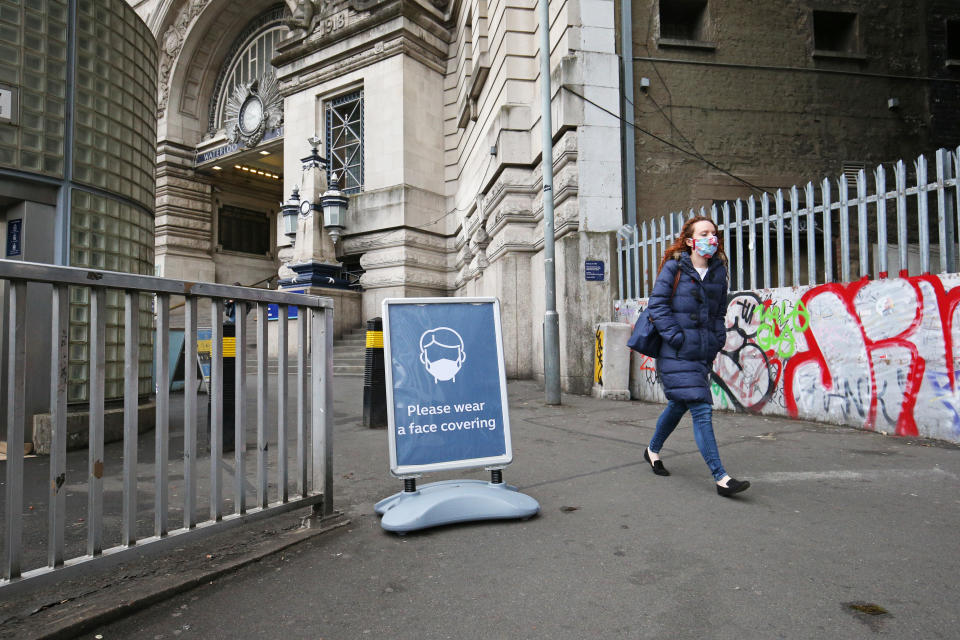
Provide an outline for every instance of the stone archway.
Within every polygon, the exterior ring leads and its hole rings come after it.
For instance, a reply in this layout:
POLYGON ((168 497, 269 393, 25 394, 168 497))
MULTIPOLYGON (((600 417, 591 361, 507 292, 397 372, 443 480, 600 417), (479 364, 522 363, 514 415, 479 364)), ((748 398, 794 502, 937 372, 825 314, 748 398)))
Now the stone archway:
POLYGON ((195 280, 250 284, 276 273, 276 220, 282 193, 282 129, 265 135, 253 148, 228 144, 221 122, 210 118, 211 103, 217 103, 224 68, 237 53, 238 44, 263 15, 272 14, 274 22, 289 10, 277 0, 254 0, 248 3, 235 3, 222 0, 190 0, 160 5, 167 15, 150 17, 161 48, 159 91, 156 238, 157 273, 170 277, 195 280))

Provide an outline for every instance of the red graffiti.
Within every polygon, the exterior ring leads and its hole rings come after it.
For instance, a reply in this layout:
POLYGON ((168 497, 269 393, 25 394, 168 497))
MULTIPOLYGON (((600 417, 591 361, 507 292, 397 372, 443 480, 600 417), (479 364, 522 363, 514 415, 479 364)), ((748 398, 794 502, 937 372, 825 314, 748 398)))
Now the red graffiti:
POLYGON ((655 359, 651 357, 641 354, 637 353, 636 355, 639 359, 639 371, 656 371, 655 363, 655 359))
MULTIPOLYGON (((871 338, 857 309, 855 300, 858 293, 872 282, 867 278, 848 284, 825 284, 807 291, 802 297, 802 302, 808 308, 821 295, 833 295, 840 301, 848 316, 842 320, 854 327, 867 351, 866 365, 869 379, 869 408, 866 412, 864 428, 875 429, 877 417, 879 396, 875 360, 883 360, 886 356, 876 351, 898 347, 909 352, 909 363, 906 368, 903 401, 896 422, 896 434, 906 436, 917 436, 918 432, 914 411, 927 363, 917 348, 918 330, 925 319, 924 312, 927 305, 920 284, 925 283, 932 288, 939 315, 939 326, 942 331, 944 353, 950 390, 956 391, 956 376, 953 364, 952 320, 955 309, 960 302, 960 286, 947 293, 940 279, 929 274, 901 279, 913 289, 917 302, 913 319, 905 329, 896 335, 875 339, 871 338)), ((804 333, 808 349, 800 352, 787 360, 784 370, 784 392, 787 411, 794 418, 799 414, 794 387, 798 369, 809 362, 815 364, 820 369, 820 382, 827 391, 834 389, 834 376, 813 331, 804 333)))

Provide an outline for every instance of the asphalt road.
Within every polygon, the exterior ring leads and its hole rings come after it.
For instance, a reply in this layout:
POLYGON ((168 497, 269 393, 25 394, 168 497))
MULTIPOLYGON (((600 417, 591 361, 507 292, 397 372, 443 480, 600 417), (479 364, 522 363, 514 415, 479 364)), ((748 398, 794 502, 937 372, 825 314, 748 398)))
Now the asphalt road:
MULTIPOLYGON (((338 419, 335 436, 336 507, 351 519, 351 525, 307 540, 276 555, 82 637, 89 638, 310 638, 470 639, 529 638, 957 638, 960 619, 956 599, 960 560, 960 448, 805 422, 722 413, 715 414, 721 456, 730 473, 754 485, 737 499, 720 498, 694 444, 688 416, 662 452, 671 477, 655 477, 641 457, 661 406, 566 396, 561 407, 545 407, 541 387, 526 381, 509 383, 515 461, 504 478, 541 503, 541 514, 530 520, 460 524, 400 536, 382 531, 373 503, 402 488, 388 473, 386 434, 359 426, 361 378, 337 378, 335 394, 357 419, 338 419)), ((484 477, 482 471, 424 477, 421 482, 457 477, 484 477)))

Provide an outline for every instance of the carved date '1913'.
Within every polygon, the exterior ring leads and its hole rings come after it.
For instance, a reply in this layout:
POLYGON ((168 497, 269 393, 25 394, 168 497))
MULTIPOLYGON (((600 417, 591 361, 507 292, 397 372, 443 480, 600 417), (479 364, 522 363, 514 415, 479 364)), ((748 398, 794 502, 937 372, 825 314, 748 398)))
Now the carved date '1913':
POLYGON ((347 18, 347 11, 341 11, 340 13, 321 20, 320 22, 319 29, 323 35, 327 35, 346 26, 347 18))

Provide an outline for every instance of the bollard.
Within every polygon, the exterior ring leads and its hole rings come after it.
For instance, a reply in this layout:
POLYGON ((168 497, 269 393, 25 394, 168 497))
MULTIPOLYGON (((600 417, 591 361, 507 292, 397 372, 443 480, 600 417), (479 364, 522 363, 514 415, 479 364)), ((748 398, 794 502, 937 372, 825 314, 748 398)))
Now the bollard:
MULTIPOLYGON (((235 375, 236 353, 236 326, 232 323, 223 323, 223 343, 222 347, 223 359, 222 371, 223 371, 222 435, 223 451, 232 451, 235 447, 235 401, 236 385, 235 375)), ((211 414, 211 396, 208 395, 207 415, 208 419, 208 429, 210 428, 211 414)))
POLYGON ((382 319, 378 317, 367 321, 363 406, 363 425, 370 428, 387 427, 387 417, 382 319))

